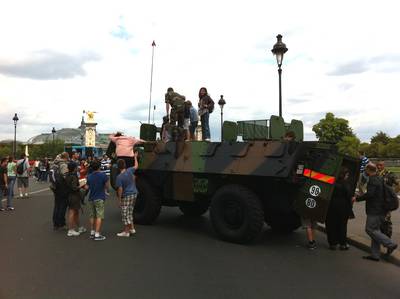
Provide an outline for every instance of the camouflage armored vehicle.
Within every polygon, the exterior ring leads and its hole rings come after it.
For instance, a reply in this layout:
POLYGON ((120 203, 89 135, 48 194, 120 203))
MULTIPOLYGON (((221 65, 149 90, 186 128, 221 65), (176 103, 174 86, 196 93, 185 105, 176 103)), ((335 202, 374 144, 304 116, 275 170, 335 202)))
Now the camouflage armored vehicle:
POLYGON ((303 141, 303 123, 293 119, 289 125, 281 117, 273 116, 268 120, 257 121, 223 122, 223 142, 209 142, 197 141, 164 143, 156 140, 157 127, 143 123, 141 127, 141 138, 147 140, 141 149, 137 179, 139 193, 135 209, 135 218, 138 223, 151 224, 157 219, 162 206, 177 206, 187 216, 199 216, 210 210, 210 216, 213 228, 222 239, 233 242, 244 243, 252 241, 261 231, 265 222, 274 230, 282 232, 291 232, 300 226, 300 216, 312 218, 324 222, 335 181, 342 167, 347 167, 351 173, 351 185, 355 188, 359 170, 359 161, 339 154, 333 144, 303 141), (287 131, 294 131, 297 138, 293 141, 284 141, 283 137, 287 131))

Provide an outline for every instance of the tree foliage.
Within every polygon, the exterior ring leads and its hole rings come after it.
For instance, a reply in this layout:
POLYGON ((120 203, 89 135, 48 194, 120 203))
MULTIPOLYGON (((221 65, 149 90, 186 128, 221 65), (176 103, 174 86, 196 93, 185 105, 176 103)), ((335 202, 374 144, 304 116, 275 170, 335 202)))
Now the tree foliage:
POLYGON ((389 136, 385 133, 381 131, 378 131, 371 139, 371 144, 376 143, 381 143, 385 145, 387 145, 391 140, 390 136, 389 136))
POLYGON ((348 156, 358 157, 358 153, 360 146, 360 140, 355 136, 344 136, 337 144, 339 152, 343 154, 350 155, 348 156))
POLYGON ((57 139, 53 141, 48 141, 40 145, 33 145, 29 150, 30 157, 33 159, 39 159, 47 157, 50 158, 55 158, 56 155, 64 151, 64 141, 57 139))
POLYGON ((376 132, 374 136, 371 137, 370 143, 361 143, 359 139, 355 135, 349 125, 348 120, 335 117, 334 114, 329 112, 330 113, 326 113, 325 118, 320 120, 318 123, 313 126, 313 130, 316 134, 319 141, 336 143, 339 151, 340 152, 351 156, 358 157, 358 151, 364 152, 368 157, 381 158, 400 158, 400 134, 393 138, 392 139, 389 135, 382 131, 376 132))
POLYGON ((347 136, 350 137, 354 137, 353 131, 349 126, 348 120, 342 118, 338 118, 333 115, 335 114, 328 112, 330 113, 326 113, 325 118, 320 120, 317 124, 314 125, 312 129, 315 133, 319 141, 326 142, 330 142, 337 143, 347 136))

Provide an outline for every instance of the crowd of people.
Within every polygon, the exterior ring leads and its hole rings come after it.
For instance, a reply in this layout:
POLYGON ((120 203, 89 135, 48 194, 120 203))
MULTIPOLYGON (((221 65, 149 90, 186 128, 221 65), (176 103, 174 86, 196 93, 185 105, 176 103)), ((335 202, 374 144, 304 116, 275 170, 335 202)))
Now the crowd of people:
MULTIPOLYGON (((358 202, 365 201, 366 218, 365 231, 371 239, 371 254, 363 257, 365 259, 375 261, 379 261, 381 257, 380 249, 381 245, 386 248, 386 252, 385 256, 387 257, 399 246, 391 239, 393 230, 391 219, 391 212, 385 208, 385 186, 392 188, 394 192, 398 193, 400 187, 395 174, 385 169, 384 161, 379 161, 375 164, 370 161, 364 153, 360 152, 360 176, 355 193, 351 192, 349 176, 350 172, 343 166, 338 176, 329 206, 325 224, 329 249, 334 250, 338 249, 343 250, 347 250, 351 247, 347 244, 347 227, 349 219, 355 218, 353 211, 353 206, 354 202, 358 202)), ((314 231, 317 226, 317 222, 310 219, 302 219, 308 241, 307 247, 312 250, 317 248, 316 242, 314 236, 314 231)))
MULTIPOLYGON (((67 237, 74 237, 86 232, 86 228, 81 225, 79 214, 87 196, 90 228, 90 238, 96 241, 106 240, 105 236, 101 234, 101 229, 105 213, 105 200, 109 194, 110 182, 110 171, 111 161, 109 157, 104 154, 103 159, 91 158, 84 162, 80 159, 78 153, 69 154, 65 152, 57 156, 51 168, 51 188, 54 193, 53 225, 55 230, 67 230, 67 237)), ((133 137, 125 136, 121 133, 117 133, 109 137, 115 147, 115 152, 118 169, 120 173, 116 178, 117 197, 122 216, 123 230, 116 235, 119 237, 128 237, 136 233, 133 222, 133 211, 136 200, 137 192, 134 173, 138 166, 137 153, 133 151, 134 145, 144 141, 133 137)))
MULTIPOLYGON (((38 181, 46 181, 50 178, 51 188, 54 193, 53 225, 55 230, 66 229, 69 237, 78 236, 87 230, 81 224, 79 215, 86 197, 88 198, 90 231, 90 238, 97 241, 106 239, 101 233, 102 224, 104 217, 104 203, 109 192, 111 160, 106 154, 101 158, 90 156, 86 159, 81 159, 78 152, 69 153, 65 152, 56 157, 52 162, 45 158, 33 163, 34 172, 38 181)), ((373 164, 364 154, 360 153, 360 177, 355 194, 351 193, 352 188, 349 178, 350 173, 349 169, 342 167, 336 181, 325 222, 329 249, 334 250, 348 250, 347 237, 347 226, 349 219, 354 218, 353 207, 354 202, 366 201, 366 223, 365 230, 371 239, 371 254, 363 258, 374 261, 379 261, 381 244, 387 249, 386 255, 390 255, 398 246, 391 238, 393 230, 390 211, 384 208, 384 186, 400 189, 396 176, 385 168, 384 160, 373 164)), ((112 151, 116 160, 119 173, 116 179, 117 198, 121 211, 123 230, 116 235, 120 237, 128 237, 135 234, 133 211, 138 193, 135 182, 135 172, 138 167, 137 153, 134 149, 135 145, 143 143, 143 140, 118 133, 108 136, 115 147, 112 151)), ((29 178, 31 171, 28 157, 22 153, 19 160, 9 157, 1 158, 0 171, 0 188, 1 194, 7 197, 7 206, 4 208, 1 200, 0 211, 13 211, 14 185, 16 181, 20 198, 28 198, 29 178)), ((314 233, 317 223, 311 219, 302 219, 304 228, 306 229, 309 249, 316 249, 316 244, 314 233)), ((292 141, 295 137, 292 131, 285 135, 284 140, 292 141)), ((199 95, 204 97, 207 93, 206 89, 201 89, 199 95)), ((209 136, 205 128, 205 138, 209 136)), ((191 138, 192 130, 187 137, 191 138)))
POLYGON ((7 202, 5 209, 1 200, 0 204, 0 211, 13 211, 14 187, 16 181, 20 199, 21 198, 28 198, 29 194, 28 193, 29 183, 30 167, 28 159, 23 153, 19 160, 15 160, 12 156, 5 157, 1 159, 0 168, 0 192, 1 198, 6 196, 7 202))

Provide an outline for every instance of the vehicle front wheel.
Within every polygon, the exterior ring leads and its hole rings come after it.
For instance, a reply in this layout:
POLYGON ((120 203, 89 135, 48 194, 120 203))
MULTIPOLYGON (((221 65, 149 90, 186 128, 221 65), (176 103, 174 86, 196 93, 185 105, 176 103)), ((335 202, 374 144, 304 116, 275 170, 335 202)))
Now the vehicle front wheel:
POLYGON ((258 198, 251 190, 239 185, 226 185, 219 189, 212 198, 210 209, 210 215, 213 226, 218 235, 224 240, 236 243, 247 243, 253 240, 261 232, 264 222, 264 214, 261 202, 258 198))
POLYGON ((134 219, 135 223, 142 224, 152 224, 156 220, 160 213, 161 209, 161 202, 160 198, 152 186, 148 182, 145 178, 138 177, 136 182, 138 191, 138 195, 135 206, 134 211, 134 219))

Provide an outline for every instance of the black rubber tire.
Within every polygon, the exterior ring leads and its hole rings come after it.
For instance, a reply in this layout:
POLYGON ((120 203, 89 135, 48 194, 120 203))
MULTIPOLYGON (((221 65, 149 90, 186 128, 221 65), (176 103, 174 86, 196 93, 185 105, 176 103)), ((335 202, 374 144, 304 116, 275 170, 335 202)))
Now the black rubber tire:
POLYGON ((196 217, 201 216, 207 212, 210 205, 210 201, 209 200, 201 199, 202 200, 197 200, 193 202, 186 202, 182 201, 178 202, 179 209, 182 211, 185 216, 189 216, 196 217))
POLYGON ((300 217, 294 212, 290 212, 292 213, 285 213, 287 214, 279 213, 275 214, 268 219, 268 223, 269 225, 275 232, 287 234, 292 232, 299 228, 301 226, 301 222, 300 217))
POLYGON ((211 200, 210 212, 210 216, 214 229, 220 238, 227 241, 237 243, 248 243, 254 240, 261 231, 264 223, 264 214, 262 205, 258 197, 251 190, 239 185, 227 185, 220 188, 214 195, 211 200))
POLYGON ((137 177, 136 183, 138 191, 138 195, 135 206, 134 213, 134 219, 135 223, 148 225, 154 223, 160 213, 161 209, 161 201, 158 195, 149 183, 145 178, 137 177))

